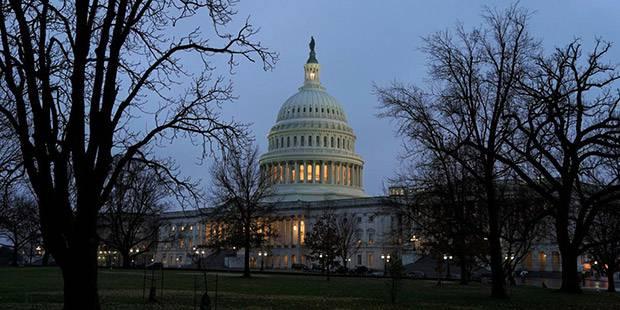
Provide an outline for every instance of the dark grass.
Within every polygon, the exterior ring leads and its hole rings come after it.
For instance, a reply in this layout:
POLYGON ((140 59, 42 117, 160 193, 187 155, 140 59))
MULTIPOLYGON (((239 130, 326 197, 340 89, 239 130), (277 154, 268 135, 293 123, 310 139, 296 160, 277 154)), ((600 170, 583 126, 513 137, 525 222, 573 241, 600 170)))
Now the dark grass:
MULTIPOLYGON (((588 291, 580 295, 567 295, 554 290, 535 287, 521 286, 511 289, 511 297, 506 300, 489 299, 489 286, 477 284, 462 286, 452 282, 437 288, 435 281, 415 280, 402 280, 396 304, 391 304, 389 292, 390 280, 377 278, 349 278, 333 277, 329 282, 323 277, 268 274, 260 274, 248 279, 242 278, 237 274, 226 273, 218 275, 218 309, 335 309, 537 309, 620 309, 620 295, 604 292, 588 291)), ((203 287, 202 276, 198 271, 166 270, 164 277, 164 295, 157 304, 145 305, 143 298, 143 272, 139 270, 102 270, 99 274, 100 297, 104 309, 194 309, 194 285, 198 285, 197 300, 203 287)), ((60 309, 62 305, 62 278, 57 268, 0 268, 0 309, 60 309)), ((214 300, 215 275, 211 272, 208 277, 210 297, 214 300)))

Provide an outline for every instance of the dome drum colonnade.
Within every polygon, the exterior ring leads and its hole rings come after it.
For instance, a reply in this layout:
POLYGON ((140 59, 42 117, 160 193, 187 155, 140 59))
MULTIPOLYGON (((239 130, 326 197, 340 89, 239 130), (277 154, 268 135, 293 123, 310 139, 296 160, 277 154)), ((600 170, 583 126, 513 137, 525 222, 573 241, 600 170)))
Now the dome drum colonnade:
POLYGON ((285 196, 284 200, 293 200, 302 199, 307 200, 324 199, 326 193, 335 198, 349 198, 366 196, 363 190, 363 160, 355 152, 355 134, 348 124, 344 110, 337 100, 326 92, 320 81, 320 66, 316 59, 313 38, 310 44, 310 56, 304 67, 304 85, 282 105, 275 124, 268 135, 269 146, 268 152, 261 156, 260 164, 263 172, 269 174, 270 179, 276 186, 276 192, 285 196))

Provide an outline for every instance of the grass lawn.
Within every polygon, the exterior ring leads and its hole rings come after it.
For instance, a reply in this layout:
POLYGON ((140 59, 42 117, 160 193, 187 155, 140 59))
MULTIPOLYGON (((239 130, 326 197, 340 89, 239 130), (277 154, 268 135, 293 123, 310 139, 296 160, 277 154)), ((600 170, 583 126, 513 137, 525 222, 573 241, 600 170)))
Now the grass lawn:
MULTIPOLYGON (((390 281, 386 279, 370 278, 333 278, 327 282, 324 277, 265 274, 258 274, 250 279, 240 278, 238 274, 225 274, 218 275, 218 309, 324 309, 328 308, 345 309, 556 309, 620 309, 620 294, 589 291, 577 296, 569 296, 550 289, 523 286, 511 289, 511 299, 499 301, 488 298, 490 287, 478 284, 463 286, 450 283, 437 288, 434 281, 418 280, 402 280, 396 304, 391 304, 389 294, 390 281)), ((139 270, 101 270, 99 274, 99 292, 104 309, 194 309, 194 287, 196 282, 199 288, 196 298, 198 301, 202 284, 202 275, 197 271, 166 270, 164 277, 164 294, 157 304, 143 305, 143 272, 139 270)), ((0 309, 60 309, 62 305, 62 280, 58 268, 0 268, 0 309)), ((209 274, 209 290, 212 302, 214 298, 215 275, 209 274)))

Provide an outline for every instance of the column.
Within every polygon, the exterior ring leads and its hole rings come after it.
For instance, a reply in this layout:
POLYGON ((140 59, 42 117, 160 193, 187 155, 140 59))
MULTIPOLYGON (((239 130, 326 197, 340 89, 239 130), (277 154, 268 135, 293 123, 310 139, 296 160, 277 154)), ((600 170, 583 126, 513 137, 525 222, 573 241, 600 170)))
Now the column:
POLYGON ((329 167, 330 173, 329 178, 330 184, 335 184, 335 165, 334 161, 330 161, 329 167))
POLYGON ((284 177, 284 183, 286 184, 290 183, 290 176, 289 163, 287 160, 285 163, 284 172, 285 176, 284 177))
POLYGON ((298 262, 296 263, 302 263, 302 245, 301 238, 302 234, 301 225, 301 217, 297 217, 297 246, 297 258, 298 262))
POLYGON ((290 218, 286 221, 288 222, 289 234, 289 239, 288 246, 292 248, 294 244, 294 230, 293 228, 294 222, 292 218, 290 218))
POLYGON ((360 166, 360 177, 359 186, 362 187, 363 187, 363 168, 364 167, 360 166))

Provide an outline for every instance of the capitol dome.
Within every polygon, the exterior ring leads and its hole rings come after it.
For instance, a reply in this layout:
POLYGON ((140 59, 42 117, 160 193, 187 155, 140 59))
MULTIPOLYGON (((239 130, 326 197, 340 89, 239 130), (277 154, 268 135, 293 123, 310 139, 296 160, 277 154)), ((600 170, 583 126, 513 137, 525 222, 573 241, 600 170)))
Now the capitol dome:
POLYGON ((262 155, 260 161, 261 169, 268 173, 275 187, 275 199, 280 201, 305 200, 323 200, 345 198, 366 197, 363 187, 363 160, 355 152, 356 135, 348 124, 344 109, 337 100, 326 92, 319 79, 320 69, 314 50, 314 38, 310 43, 310 56, 304 67, 304 84, 297 93, 286 100, 280 109, 276 122, 268 134, 268 152, 262 155))

